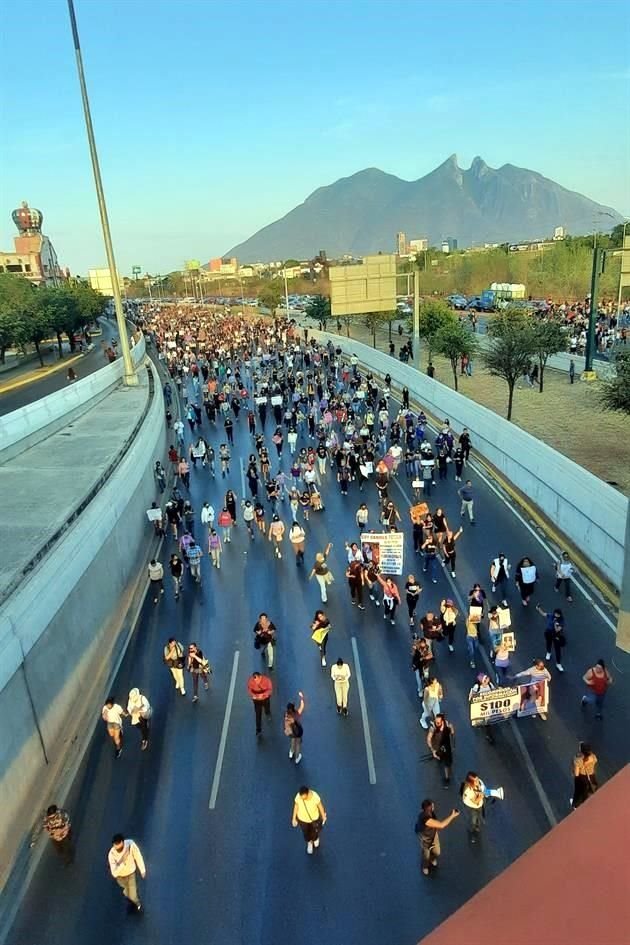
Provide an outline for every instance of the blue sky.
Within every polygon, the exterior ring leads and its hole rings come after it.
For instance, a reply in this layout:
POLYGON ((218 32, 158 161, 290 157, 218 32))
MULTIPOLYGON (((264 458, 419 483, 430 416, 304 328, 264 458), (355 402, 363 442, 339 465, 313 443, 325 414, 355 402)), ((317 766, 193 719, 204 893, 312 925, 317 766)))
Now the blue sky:
MULTIPOLYGON (((309 4, 272 0, 74 0, 119 270, 127 273, 135 263, 154 273, 181 267, 185 258, 210 259, 293 208, 316 188, 371 165, 410 180, 424 175, 456 151, 463 167, 478 153, 492 166, 511 163, 530 168, 630 216, 630 9, 625 0, 549 0, 431 3, 384 0, 315 0, 309 4)), ((62 262, 78 273, 105 263, 65 0, 22 0, 4 5, 0 27, 0 248, 10 249, 15 231, 9 214, 24 198, 45 213, 45 231, 52 237, 62 262)))

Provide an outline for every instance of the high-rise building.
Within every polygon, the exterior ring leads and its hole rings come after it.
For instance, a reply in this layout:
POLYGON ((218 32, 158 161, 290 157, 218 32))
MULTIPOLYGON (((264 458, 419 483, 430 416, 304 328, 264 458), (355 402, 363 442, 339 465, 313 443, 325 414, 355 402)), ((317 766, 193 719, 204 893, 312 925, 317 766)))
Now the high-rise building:
POLYGON ((0 252, 0 272, 16 273, 23 276, 35 284, 56 285, 68 276, 60 268, 55 250, 49 238, 42 233, 43 214, 39 210, 29 207, 27 202, 23 202, 21 206, 12 212, 12 218, 18 230, 18 236, 14 237, 15 252, 0 252))
POLYGON ((407 254, 407 245, 406 234, 403 232, 398 232, 396 236, 397 253, 399 256, 403 256, 407 254))
POLYGON ((451 237, 447 237, 442 240, 441 248, 443 253, 447 254, 458 249, 458 243, 457 239, 451 237))

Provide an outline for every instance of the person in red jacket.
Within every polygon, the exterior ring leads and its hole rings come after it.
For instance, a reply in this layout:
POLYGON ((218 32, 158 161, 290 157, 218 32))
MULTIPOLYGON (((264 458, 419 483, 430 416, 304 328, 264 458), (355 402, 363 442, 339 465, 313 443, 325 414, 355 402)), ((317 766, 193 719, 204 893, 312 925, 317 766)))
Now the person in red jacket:
POLYGON ((247 684, 247 690, 253 702, 255 712, 256 728, 256 737, 262 736, 262 725, 261 727, 263 709, 267 718, 271 718, 270 699, 273 689, 273 684, 270 678, 258 672, 254 672, 250 677, 247 684))

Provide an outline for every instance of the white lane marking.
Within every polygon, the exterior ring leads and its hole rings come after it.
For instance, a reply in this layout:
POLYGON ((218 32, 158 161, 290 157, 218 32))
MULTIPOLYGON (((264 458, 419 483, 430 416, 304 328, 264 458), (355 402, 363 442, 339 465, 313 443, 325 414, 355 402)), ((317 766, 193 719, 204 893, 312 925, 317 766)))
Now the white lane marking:
POLYGON ((221 774, 224 758, 235 689, 240 654, 237 649, 234 654, 231 678, 219 746, 214 776, 212 784, 209 802, 209 810, 215 810, 220 783, 221 774))
MULTIPOLYGON (((520 752, 550 826, 554 827, 558 822, 547 794, 538 775, 532 758, 518 729, 518 724, 512 717, 509 721, 512 734, 520 752)), ((462 615, 467 611, 467 605, 459 588, 445 567, 443 573, 445 578, 452 588, 454 595, 460 606, 462 615)), ((490 677, 493 678, 493 669, 485 649, 480 647, 479 651, 490 677)), ((393 479, 407 503, 411 504, 398 479, 393 479)))
POLYGON ((239 458, 240 466, 241 484, 242 490, 241 497, 244 501, 246 497, 245 490, 245 479, 244 466, 242 457, 239 458))
POLYGON ((367 760, 369 779, 370 784, 376 784, 376 776, 372 745, 363 680, 361 666, 356 639, 353 635, 351 642, 354 657, 355 667, 362 717, 363 731, 365 743, 367 760))

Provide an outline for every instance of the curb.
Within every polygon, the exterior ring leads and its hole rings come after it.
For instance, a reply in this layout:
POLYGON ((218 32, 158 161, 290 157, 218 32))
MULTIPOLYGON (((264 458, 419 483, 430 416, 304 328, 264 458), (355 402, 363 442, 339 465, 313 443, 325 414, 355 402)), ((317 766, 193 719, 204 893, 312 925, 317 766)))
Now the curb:
POLYGON ((21 379, 4 385, 0 384, 0 396, 4 394, 36 382, 48 376, 61 370, 83 358, 84 354, 79 354, 58 363, 50 367, 42 369, 34 374, 30 373, 21 379))

